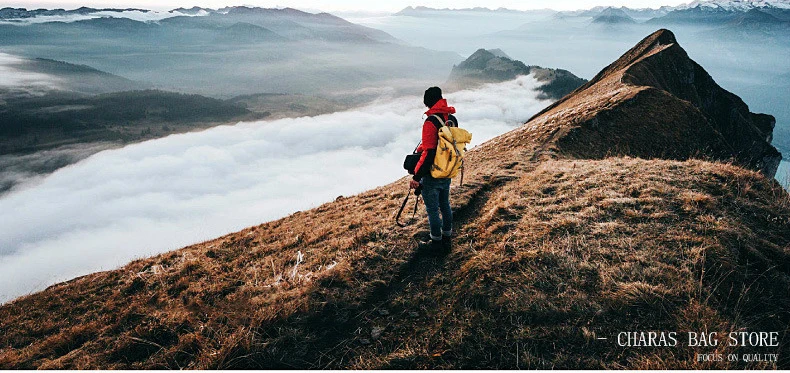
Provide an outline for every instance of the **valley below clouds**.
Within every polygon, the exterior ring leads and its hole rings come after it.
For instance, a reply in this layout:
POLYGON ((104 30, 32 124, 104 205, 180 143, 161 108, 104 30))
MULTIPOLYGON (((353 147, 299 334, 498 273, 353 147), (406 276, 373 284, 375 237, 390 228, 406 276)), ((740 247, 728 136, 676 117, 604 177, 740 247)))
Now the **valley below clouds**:
MULTIPOLYGON (((414 95, 377 103, 356 110, 311 117, 242 123, 167 137, 100 152, 42 178, 31 178, 0 199, 0 303, 42 289, 52 284, 97 271, 114 269, 132 260, 164 252, 272 220, 331 201, 340 195, 348 196, 394 181, 406 174, 401 166, 403 158, 419 141, 424 109, 421 103, 421 91, 414 95)), ((529 75, 516 80, 446 95, 450 105, 457 107, 460 125, 474 134, 473 146, 519 126, 550 102, 538 99, 537 82, 529 75)))

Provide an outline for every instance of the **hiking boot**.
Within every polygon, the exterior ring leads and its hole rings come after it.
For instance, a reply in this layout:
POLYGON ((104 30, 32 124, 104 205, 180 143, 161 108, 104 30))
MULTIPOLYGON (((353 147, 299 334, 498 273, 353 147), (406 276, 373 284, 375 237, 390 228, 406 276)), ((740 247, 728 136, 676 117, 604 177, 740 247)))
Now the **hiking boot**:
POLYGON ((427 243, 431 242, 430 231, 425 230, 415 233, 412 237, 413 239, 419 243, 427 243))
POLYGON ((438 256, 443 254, 445 245, 443 241, 438 241, 430 239, 426 242, 420 242, 417 248, 417 252, 419 255, 432 256, 438 256))
POLYGON ((452 236, 444 236, 444 234, 441 241, 441 245, 440 249, 443 254, 448 254, 451 252, 452 248, 452 236))

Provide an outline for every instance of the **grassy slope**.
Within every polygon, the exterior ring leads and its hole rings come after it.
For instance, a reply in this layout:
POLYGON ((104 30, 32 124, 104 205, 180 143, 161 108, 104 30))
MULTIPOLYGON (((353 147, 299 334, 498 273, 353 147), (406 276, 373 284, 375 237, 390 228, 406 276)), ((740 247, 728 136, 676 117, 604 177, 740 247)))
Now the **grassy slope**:
MULTIPOLYGON (((631 330, 786 330, 789 321, 790 203, 776 182, 737 167, 698 161, 677 162, 614 158, 598 161, 556 160, 533 163, 533 152, 523 147, 507 155, 491 151, 505 143, 522 140, 506 135, 469 154, 474 167, 465 186, 455 189, 453 202, 459 221, 454 253, 445 258, 431 259, 414 256, 413 229, 394 229, 391 213, 398 207, 405 183, 399 182, 211 241, 133 263, 121 269, 82 277, 0 307, 0 367, 9 368, 268 368, 272 367, 331 368, 529 368, 708 367, 693 363, 693 348, 624 349, 613 344, 616 332, 631 330)), ((783 340, 783 365, 787 367, 787 340, 783 340)))

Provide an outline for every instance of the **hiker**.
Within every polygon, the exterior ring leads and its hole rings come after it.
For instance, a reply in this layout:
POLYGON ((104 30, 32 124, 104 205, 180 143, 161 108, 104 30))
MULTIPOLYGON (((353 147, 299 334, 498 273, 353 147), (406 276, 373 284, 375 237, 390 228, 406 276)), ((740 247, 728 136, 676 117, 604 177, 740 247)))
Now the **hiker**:
POLYGON ((439 139, 439 128, 449 121, 457 125, 457 120, 453 114, 456 112, 455 108, 448 106, 439 87, 432 87, 425 90, 423 103, 430 109, 424 113, 429 117, 423 122, 421 143, 415 153, 422 153, 414 171, 414 175, 410 183, 410 189, 416 189, 421 188, 421 194, 424 201, 428 217, 430 230, 430 238, 422 242, 421 248, 437 252, 448 252, 451 247, 451 239, 453 232, 453 215, 449 200, 451 178, 435 178, 431 176, 431 168, 433 164, 439 139), (437 119, 434 115, 440 116, 441 120, 437 119))

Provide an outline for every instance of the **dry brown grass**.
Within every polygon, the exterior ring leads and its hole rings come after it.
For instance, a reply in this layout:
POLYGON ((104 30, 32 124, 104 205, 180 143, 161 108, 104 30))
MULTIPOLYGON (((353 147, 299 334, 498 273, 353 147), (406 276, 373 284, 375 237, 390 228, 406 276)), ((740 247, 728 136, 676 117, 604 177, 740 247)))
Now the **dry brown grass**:
MULTIPOLYGON (((511 154, 519 163, 496 163, 475 151, 479 167, 465 187, 457 188, 453 200, 460 222, 454 253, 443 259, 414 257, 413 229, 395 229, 390 218, 403 194, 403 184, 393 184, 208 242, 132 263, 122 269, 82 277, 0 307, 0 367, 9 368, 540 368, 774 368, 774 364, 695 363, 695 352, 713 352, 704 348, 622 348, 613 343, 617 332, 633 330, 766 330, 786 332, 790 317, 790 210, 777 183, 735 166, 697 161, 678 162, 615 158, 600 161, 560 160, 530 163, 528 154, 511 154)), ((787 358, 787 342, 784 336, 781 354, 787 358)), ((734 351, 721 346, 717 353, 734 351)))

